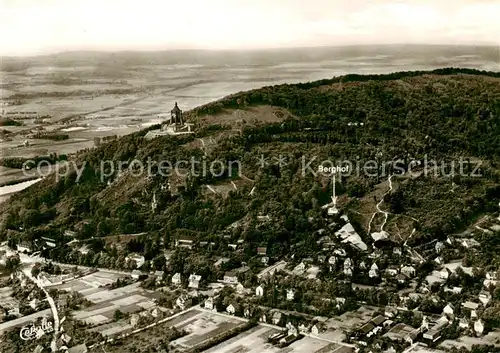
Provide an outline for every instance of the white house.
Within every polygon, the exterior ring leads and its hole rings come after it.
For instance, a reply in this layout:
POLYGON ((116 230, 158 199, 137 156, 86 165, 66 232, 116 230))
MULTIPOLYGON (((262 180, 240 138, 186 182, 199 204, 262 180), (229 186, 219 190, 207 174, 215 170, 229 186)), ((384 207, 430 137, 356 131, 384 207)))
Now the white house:
POLYGON ((319 329, 317 325, 313 325, 311 328, 311 334, 316 336, 319 335, 319 329))
POLYGON ((248 308, 247 307, 244 311, 244 316, 245 318, 249 318, 250 316, 250 309, 248 308))
POLYGON ((445 246, 443 242, 437 242, 435 245, 435 250, 438 254, 439 253, 445 248, 445 246))
POLYGON ((379 269, 376 263, 373 263, 371 267, 369 272, 369 276, 370 278, 374 278, 379 276, 379 269))
POLYGON ((491 280, 493 281, 497 280, 497 272, 495 271, 491 271, 486 273, 486 278, 487 280, 491 280))
POLYGON ((136 265, 136 268, 140 268, 145 262, 145 260, 144 256, 137 254, 130 254, 126 259, 126 261, 135 261, 136 265))
POLYGON ((482 335, 484 330, 484 325, 482 321, 483 320, 477 320, 474 324, 474 330, 478 336, 482 335))
POLYGON ((298 335, 298 331, 296 327, 292 324, 289 322, 286 327, 287 327, 288 331, 288 335, 292 335, 296 336, 298 335))
POLYGON ((238 294, 245 294, 246 290, 244 286, 240 283, 238 283, 236 287, 236 290, 238 294))
POLYGON ((281 320, 282 315, 281 312, 277 311, 275 311, 272 316, 272 322, 274 325, 278 325, 281 320))
POLYGON ((180 285, 181 283, 181 275, 180 273, 176 273, 172 276, 171 283, 172 281, 172 285, 180 285))
POLYGON ((334 256, 330 256, 328 260, 328 263, 331 265, 335 265, 337 261, 337 258, 334 256))
POLYGON ((302 262, 296 266, 293 271, 295 275, 300 275, 304 273, 306 266, 304 263, 305 262, 302 262))
POLYGON ((290 301, 294 300, 295 296, 295 293, 293 289, 287 289, 286 294, 286 298, 289 302, 290 301))
POLYGON ((131 277, 134 279, 138 280, 141 275, 141 272, 137 270, 133 270, 131 273, 131 277))
POLYGON ((213 298, 211 297, 209 297, 209 298, 205 300, 204 304, 204 308, 208 310, 213 310, 214 306, 213 298))
POLYGON ((407 276, 408 277, 414 277, 416 273, 416 271, 414 267, 412 266, 405 266, 401 268, 401 273, 407 276))
POLYGON ((299 333, 303 335, 307 335, 309 332, 309 331, 308 327, 303 324, 302 324, 300 325, 299 326, 299 333))
POLYGON ((471 238, 467 238, 462 240, 462 246, 466 248, 471 248, 480 246, 480 243, 475 240, 471 238))
POLYGON ((478 315, 476 310, 471 310, 471 312, 470 316, 471 320, 474 320, 478 318, 478 315))
POLYGON ((341 297, 337 297, 336 299, 335 297, 336 305, 337 310, 340 310, 341 306, 345 304, 346 300, 345 298, 341 297))
POLYGON ((469 327, 469 323, 467 319, 465 318, 461 318, 459 321, 459 328, 464 329, 468 329, 469 327))
POLYGON ((392 265, 388 267, 385 272, 387 273, 385 274, 392 276, 396 276, 399 272, 398 268, 396 266, 392 265))
POLYGON ((159 284, 162 282, 164 274, 164 271, 155 271, 154 276, 156 279, 156 283, 159 284))
POLYGON ((182 310, 184 310, 186 306, 186 301, 184 297, 182 296, 181 296, 177 298, 176 302, 176 306, 182 310))
POLYGON ((38 306, 39 302, 40 301, 36 298, 35 298, 29 302, 29 306, 34 310, 36 310, 38 306))
POLYGON ((347 258, 344 262, 344 275, 348 276, 352 276, 353 264, 351 259, 349 258, 347 258))
POLYGON ((262 286, 260 284, 256 289, 256 291, 255 292, 257 297, 262 297, 264 293, 264 290, 262 286))
POLYGON ((469 301, 465 301, 467 302, 462 303, 462 307, 463 307, 470 310, 477 310, 481 304, 469 301))
POLYGON ((443 314, 451 316, 455 315, 454 314, 454 308, 452 304, 448 304, 444 307, 443 311, 443 314))
POLYGON ((438 272, 438 274, 440 278, 445 280, 449 278, 450 273, 448 269, 446 268, 442 269, 442 270, 438 272))
POLYGON ((189 278, 189 282, 188 286, 189 288, 198 289, 199 287, 199 283, 201 280, 201 275, 191 274, 189 278))
POLYGON ((480 294, 479 292, 479 297, 478 297, 482 304, 486 306, 491 301, 492 297, 491 293, 489 291, 481 290, 480 294))
POLYGON ((235 314, 235 307, 231 304, 227 306, 226 310, 228 314, 233 315, 235 314))

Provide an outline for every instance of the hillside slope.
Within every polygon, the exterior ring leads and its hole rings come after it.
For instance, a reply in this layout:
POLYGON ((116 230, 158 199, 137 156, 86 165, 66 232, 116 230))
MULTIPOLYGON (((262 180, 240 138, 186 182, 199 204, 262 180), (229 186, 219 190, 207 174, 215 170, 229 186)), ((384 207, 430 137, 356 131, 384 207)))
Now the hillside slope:
MULTIPOLYGON (((163 247, 168 247, 178 237, 189 235, 203 242, 224 237, 226 243, 244 239, 244 253, 252 254, 257 246, 267 246, 270 255, 278 257, 287 253, 293 245, 305 254, 314 252, 317 246, 313 231, 321 226, 321 206, 329 202, 331 193, 330 176, 313 174, 320 161, 350 161, 354 167, 373 160, 378 165, 368 173, 362 170, 336 180, 341 211, 348 215, 361 236, 370 244, 369 231, 379 231, 382 223, 394 241, 402 242, 408 239, 416 244, 460 230, 488 210, 496 209, 500 195, 500 175, 498 169, 500 150, 500 74, 456 69, 444 69, 431 72, 414 72, 366 76, 355 75, 303 84, 274 86, 235 94, 216 102, 195 109, 187 114, 189 120, 197 125, 195 136, 144 139, 145 131, 127 136, 78 156, 77 161, 86 168, 78 181, 75 173, 58 181, 51 177, 16 195, 1 207, 0 237, 13 243, 23 240, 32 241, 47 236, 63 239, 65 230, 75 230, 79 239, 148 232, 138 247, 151 258, 163 247), (110 163, 134 160, 152 166, 150 175, 130 169, 120 176, 108 170, 110 163), (159 175, 158 163, 167 161, 172 165, 193 158, 200 163, 183 165, 179 172, 170 176, 159 175), (422 165, 431 160, 446 164, 444 172, 425 175, 422 165), (223 173, 204 173, 203 160, 209 166, 213 160, 227 167, 223 173), (465 160, 462 172, 449 173, 449 167, 465 160), (258 215, 269 215, 271 222, 264 223, 258 219, 258 215), (393 189, 389 192, 388 177, 393 174, 393 189), (241 227, 229 227, 239 220, 241 227), (377 203, 386 214, 377 212, 377 203)), ((57 259, 67 252, 60 246, 49 254, 57 259)))

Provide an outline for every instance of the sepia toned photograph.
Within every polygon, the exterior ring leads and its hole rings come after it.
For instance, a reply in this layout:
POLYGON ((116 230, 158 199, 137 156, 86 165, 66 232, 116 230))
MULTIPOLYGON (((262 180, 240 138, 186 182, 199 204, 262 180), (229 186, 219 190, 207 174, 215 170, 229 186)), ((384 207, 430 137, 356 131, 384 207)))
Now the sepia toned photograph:
POLYGON ((0 353, 500 353, 500 0, 0 0, 0 353))

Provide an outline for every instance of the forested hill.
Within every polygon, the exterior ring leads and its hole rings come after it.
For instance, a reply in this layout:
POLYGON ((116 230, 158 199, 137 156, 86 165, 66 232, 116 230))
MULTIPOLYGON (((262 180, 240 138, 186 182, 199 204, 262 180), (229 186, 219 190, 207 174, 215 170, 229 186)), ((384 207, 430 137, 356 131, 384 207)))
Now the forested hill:
MULTIPOLYGON (((415 244, 460 231, 486 212, 496 211, 500 195, 498 163, 500 154, 500 74, 463 69, 443 69, 430 72, 409 72, 367 76, 353 75, 302 84, 273 86, 236 94, 188 112, 187 116, 195 125, 195 135, 145 139, 146 131, 126 136, 79 155, 77 161, 84 166, 84 173, 78 181, 76 172, 58 181, 50 177, 13 197, 1 207, 0 237, 14 244, 23 241, 36 243, 43 237, 57 237, 61 244, 71 241, 63 234, 67 230, 74 231, 78 239, 117 239, 113 235, 146 233, 135 238, 124 251, 142 251, 150 260, 181 237, 189 236, 197 242, 214 242, 217 246, 216 252, 224 252, 224 244, 238 242, 244 259, 254 256, 257 246, 267 246, 269 256, 281 257, 293 250, 305 255, 314 253, 318 248, 316 230, 324 226, 321 206, 329 202, 331 193, 330 178, 303 171, 304 162, 316 156, 315 168, 321 160, 348 160, 362 165, 365 161, 377 161, 377 172, 341 177, 336 186, 340 209, 348 216, 363 239, 370 245, 368 230, 375 231, 384 222, 379 216, 369 222, 376 206, 388 189, 388 174, 396 174, 392 181, 393 189, 386 197, 384 208, 390 213, 385 228, 395 241, 402 242, 412 235, 410 241, 415 244), (152 175, 127 172, 121 175, 100 169, 103 161, 140 161, 144 163, 167 161, 172 164, 193 158, 208 161, 219 160, 225 166, 239 162, 241 169, 219 175, 203 175, 200 163, 179 175, 165 176, 157 172, 158 164, 152 166, 152 175), (461 175, 424 174, 419 166, 408 172, 408 164, 426 159, 445 163, 448 169, 454 161, 467 160, 461 175), (401 160, 401 174, 395 172, 395 160, 401 160), (263 215, 269 216, 270 222, 261 221, 263 215)), ((92 262, 95 253, 104 251, 107 266, 115 266, 122 253, 115 246, 94 240, 91 254, 84 257, 62 245, 46 254, 59 260, 92 262)))

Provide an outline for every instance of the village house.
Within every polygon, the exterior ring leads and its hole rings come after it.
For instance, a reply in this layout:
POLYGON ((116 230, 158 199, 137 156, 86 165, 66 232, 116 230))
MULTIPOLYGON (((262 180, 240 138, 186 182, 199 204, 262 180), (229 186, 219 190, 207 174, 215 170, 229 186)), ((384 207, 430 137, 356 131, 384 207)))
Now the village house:
POLYGON ((162 283, 164 276, 164 271, 155 271, 154 274, 155 280, 157 285, 161 283, 162 283))
POLYGON ((384 311, 384 315, 388 318, 393 318, 397 316, 398 314, 398 308, 397 310, 396 306, 386 306, 384 311))
POLYGON ((445 293, 446 292, 450 292, 456 294, 460 294, 462 292, 462 288, 460 287, 455 287, 449 288, 448 287, 444 288, 445 293))
POLYGON ((464 329, 468 329, 469 327, 469 321, 465 318, 460 318, 459 321, 459 328, 464 329))
POLYGON ((487 280, 492 280, 494 281, 498 279, 498 276, 496 271, 488 271, 490 272, 486 272, 485 276, 487 280))
POLYGON ((396 277, 395 277, 398 282, 398 283, 403 284, 406 282, 407 278, 404 274, 400 273, 401 274, 396 275, 396 277))
POLYGON ((293 273, 297 275, 301 275, 305 272, 306 266, 304 263, 305 262, 302 262, 296 266, 293 270, 293 273))
POLYGON ((335 297, 336 305, 336 309, 339 310, 340 310, 343 305, 345 304, 346 300, 345 298, 341 297, 337 297, 336 299, 335 297))
POLYGON ((412 266, 405 266, 401 268, 401 273, 410 278, 415 276, 416 272, 415 268, 412 266))
POLYGON ((182 310, 186 309, 185 308, 185 301, 186 303, 185 297, 181 296, 177 298, 176 302, 176 306, 182 310))
POLYGON ((473 320, 477 320, 479 316, 478 315, 476 310, 471 310, 470 313, 470 320, 475 321, 473 320))
POLYGON ((195 238, 191 236, 180 236, 177 240, 176 238, 175 245, 177 247, 181 247, 190 249, 192 248, 194 244, 195 238))
POLYGON ((265 265, 267 265, 269 262, 269 257, 265 256, 261 257, 261 263, 265 265))
POLYGON ((214 265, 216 268, 220 268, 223 264, 229 262, 230 260, 229 258, 221 257, 223 258, 219 258, 214 264, 214 265))
POLYGON ((212 297, 210 297, 206 299, 204 303, 204 308, 208 310, 213 310, 214 308, 214 302, 212 297))
POLYGON ((445 244, 442 242, 437 242, 435 245, 435 250, 437 253, 441 253, 441 251, 445 248, 445 244))
POLYGON ((286 326, 287 331, 288 335, 293 335, 297 336, 298 335, 298 331, 296 327, 290 322, 288 322, 286 326))
POLYGON ((23 241, 17 245, 17 251, 23 253, 28 253, 28 254, 33 252, 33 246, 31 242, 23 241))
POLYGON ((450 317, 454 316, 454 311, 455 309, 453 305, 449 303, 449 304, 446 305, 443 310, 443 315, 446 315, 450 317))
POLYGON ((246 293, 247 291, 245 287, 240 283, 239 282, 236 286, 236 292, 241 295, 246 293))
POLYGON ((359 268, 362 270, 366 270, 366 266, 367 268, 365 261, 361 261, 360 265, 359 263, 359 268))
POLYGON ((138 280, 142 274, 141 272, 137 270, 133 270, 131 273, 131 277, 136 280, 138 280))
POLYGON ((338 248, 333 251, 333 254, 339 257, 344 257, 348 254, 347 253, 343 248, 338 248))
POLYGON ((286 299, 289 301, 293 301, 295 297, 295 293, 293 289, 287 289, 286 294, 286 299))
POLYGON ((462 303, 462 307, 463 307, 470 310, 477 310, 481 304, 469 301, 467 301, 462 303))
POLYGON ((199 284, 201 280, 201 275, 191 274, 188 281, 189 281, 188 287, 193 289, 197 289, 199 288, 199 284))
POLYGON ((370 269, 369 273, 369 277, 371 278, 375 278, 379 276, 379 269, 376 263, 373 263, 370 269))
POLYGON ((492 298, 492 296, 490 292, 485 290, 481 290, 479 294, 478 298, 484 306, 488 305, 492 298))
POLYGON ((420 329, 417 328, 408 333, 404 338, 404 341, 411 345, 413 345, 417 340, 421 332, 420 329))
POLYGON ((347 276, 352 276, 353 270, 353 264, 351 259, 350 258, 346 258, 344 262, 344 275, 347 276))
POLYGON ((272 323, 275 325, 279 325, 280 322, 282 317, 282 313, 279 311, 275 311, 272 315, 272 323))
POLYGON ((264 290, 262 286, 260 285, 257 287, 256 288, 255 292, 257 297, 262 297, 264 294, 264 290))
POLYGON ((299 328, 299 333, 302 335, 307 335, 309 333, 309 329, 306 325, 302 323, 302 324, 299 325, 298 330, 299 328))
POLYGON ((265 247, 258 247, 257 250, 257 255, 262 256, 266 256, 267 254, 267 248, 265 247))
POLYGON ((140 268, 145 262, 145 257, 139 254, 131 254, 125 258, 127 262, 132 261, 134 261, 136 265, 136 268, 140 268))
POLYGON ((465 238, 467 239, 463 239, 461 243, 463 247, 468 248, 472 248, 480 246, 480 243, 474 239, 470 238, 465 238))
POLYGON ((450 274, 450 270, 446 268, 444 268, 438 272, 438 276, 442 279, 447 280, 449 278, 450 274))
POLYGON ((436 323, 431 329, 424 333, 423 338, 428 340, 432 342, 436 342, 437 341, 441 338, 443 329, 449 322, 447 318, 443 316, 436 323))
POLYGON ((175 273, 172 277, 171 281, 172 285, 179 286, 177 285, 181 285, 181 274, 179 273, 175 273))
POLYGON ((319 325, 313 325, 311 328, 311 334, 315 336, 318 336, 320 332, 320 330, 318 326, 319 325))
POLYGON ((235 271, 229 271, 224 274, 224 278, 223 281, 230 284, 234 284, 238 283, 238 279, 237 274, 235 271))
POLYGON ((484 324, 481 320, 477 320, 474 324, 474 330, 477 336, 481 336, 483 333, 485 326, 484 328, 484 324))
POLYGON ((399 272, 397 266, 393 265, 392 265, 388 267, 385 272, 386 274, 393 277, 397 275, 399 272))
POLYGON ((235 307, 231 304, 229 304, 226 309, 226 312, 231 315, 234 315, 236 310, 235 311, 235 307))

